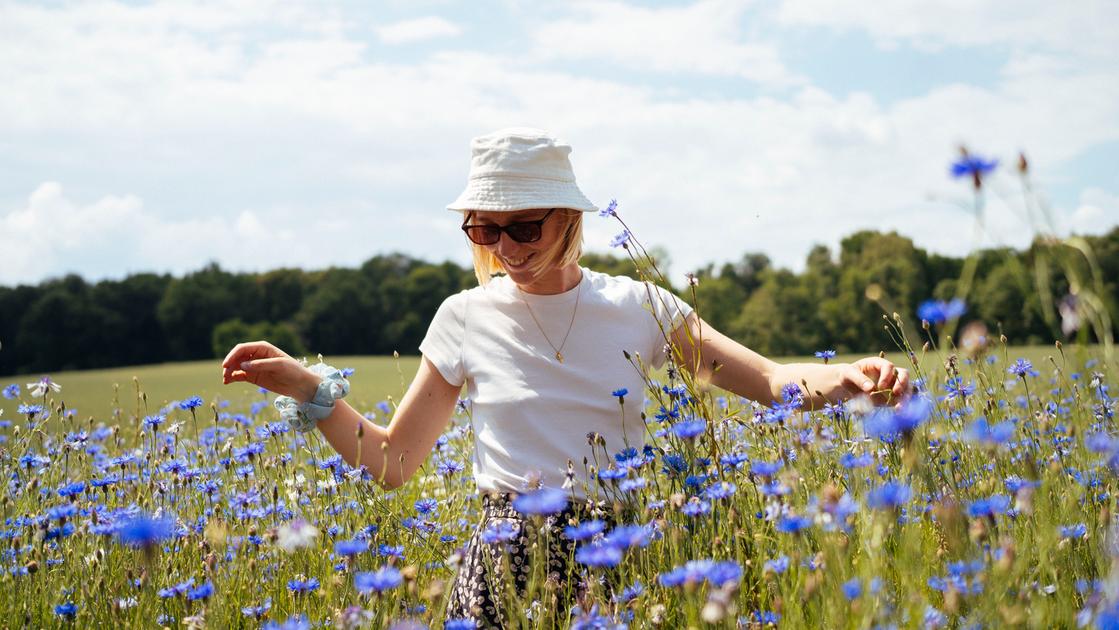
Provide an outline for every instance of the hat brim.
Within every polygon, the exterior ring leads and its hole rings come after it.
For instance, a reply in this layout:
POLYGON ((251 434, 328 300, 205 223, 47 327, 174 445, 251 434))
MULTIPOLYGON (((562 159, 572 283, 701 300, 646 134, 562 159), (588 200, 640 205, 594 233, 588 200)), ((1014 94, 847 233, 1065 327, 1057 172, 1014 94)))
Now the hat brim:
POLYGON ((565 208, 588 212, 598 211, 597 207, 581 192, 575 182, 550 179, 522 177, 475 177, 468 180, 466 190, 446 209, 453 211, 468 211, 473 210, 497 212, 509 212, 532 209, 551 208, 565 208))

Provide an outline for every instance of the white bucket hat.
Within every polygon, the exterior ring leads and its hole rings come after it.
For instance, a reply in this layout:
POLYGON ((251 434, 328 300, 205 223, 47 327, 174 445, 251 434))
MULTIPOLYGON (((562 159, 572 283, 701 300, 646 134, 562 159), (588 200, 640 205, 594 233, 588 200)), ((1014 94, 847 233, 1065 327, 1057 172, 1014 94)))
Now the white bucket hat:
POLYGON ((472 210, 508 212, 541 208, 566 208, 589 212, 598 210, 578 188, 569 158, 571 146, 555 138, 543 130, 527 128, 508 128, 474 138, 471 143, 472 158, 467 187, 454 202, 446 207, 453 211, 467 211, 472 210))

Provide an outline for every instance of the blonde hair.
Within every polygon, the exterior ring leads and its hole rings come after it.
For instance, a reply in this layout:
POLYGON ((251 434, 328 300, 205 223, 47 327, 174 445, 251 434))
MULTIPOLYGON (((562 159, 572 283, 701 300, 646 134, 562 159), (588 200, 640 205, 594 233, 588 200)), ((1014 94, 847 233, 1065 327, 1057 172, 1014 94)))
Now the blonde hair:
MULTIPOLYGON (((560 230, 561 236, 538 256, 530 268, 534 277, 541 275, 545 270, 554 267, 562 267, 577 263, 582 253, 582 241, 583 211, 560 208, 556 210, 561 222, 560 230)), ((481 286, 487 284, 495 273, 506 273, 500 260, 484 246, 476 244, 468 240, 472 250, 475 274, 481 286)), ((464 211, 464 221, 470 221, 474 211, 464 211)))

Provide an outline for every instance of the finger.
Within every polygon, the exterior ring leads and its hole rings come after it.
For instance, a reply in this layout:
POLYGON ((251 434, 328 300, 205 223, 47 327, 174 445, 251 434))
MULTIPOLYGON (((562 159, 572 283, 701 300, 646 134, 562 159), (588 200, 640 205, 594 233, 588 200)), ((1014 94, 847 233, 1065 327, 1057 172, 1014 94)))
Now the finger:
POLYGON ((869 393, 873 390, 874 382, 858 368, 853 365, 844 370, 843 375, 844 386, 852 391, 860 391, 864 393, 869 393))
POLYGON ((895 379, 896 369, 894 365, 888 361, 881 361, 883 362, 878 364, 879 376, 876 389, 879 390, 885 390, 890 389, 895 379))
POLYGON ((256 342, 246 342, 237 344, 233 347, 222 362, 222 367, 235 367, 248 356, 254 353, 256 342))
POLYGON ((895 381, 893 389, 894 395, 899 397, 909 393, 910 385, 908 370, 902 368, 898 370, 897 377, 895 381))
POLYGON ((269 373, 274 372, 283 367, 287 360, 285 357, 274 357, 270 358, 263 358, 251 359, 241 362, 240 367, 242 370, 251 374, 269 373))

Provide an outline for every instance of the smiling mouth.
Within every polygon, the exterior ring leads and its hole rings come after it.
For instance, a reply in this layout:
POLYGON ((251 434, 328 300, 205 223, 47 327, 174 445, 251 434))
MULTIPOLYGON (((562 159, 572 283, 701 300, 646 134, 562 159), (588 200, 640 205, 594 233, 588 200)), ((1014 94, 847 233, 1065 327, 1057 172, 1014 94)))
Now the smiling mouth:
POLYGON ((508 267, 520 267, 526 263, 531 257, 531 253, 530 255, 515 259, 503 257, 501 259, 503 263, 508 267))

